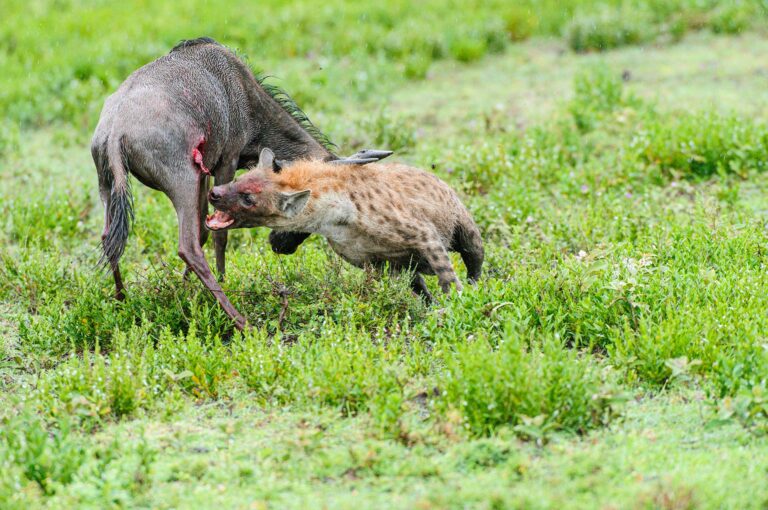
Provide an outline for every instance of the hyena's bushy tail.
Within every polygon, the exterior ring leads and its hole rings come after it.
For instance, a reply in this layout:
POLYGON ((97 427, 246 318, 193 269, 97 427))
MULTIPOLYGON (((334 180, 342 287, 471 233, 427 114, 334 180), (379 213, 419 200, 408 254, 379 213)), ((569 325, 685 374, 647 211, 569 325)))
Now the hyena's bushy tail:
POLYGON ((474 283, 479 280, 482 272, 482 266, 484 258, 484 251, 482 239, 478 227, 467 212, 457 225, 454 231, 452 242, 452 248, 459 253, 467 269, 467 278, 470 283, 474 283))

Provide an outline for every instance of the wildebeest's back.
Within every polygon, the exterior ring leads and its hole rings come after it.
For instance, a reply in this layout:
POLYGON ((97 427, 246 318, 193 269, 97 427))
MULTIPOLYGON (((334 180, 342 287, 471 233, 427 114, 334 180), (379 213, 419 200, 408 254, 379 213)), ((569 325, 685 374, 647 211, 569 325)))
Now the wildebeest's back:
POLYGON ((181 169, 180 162, 192 163, 192 149, 200 146, 205 168, 214 168, 222 157, 235 157, 247 141, 249 128, 243 106, 247 99, 245 84, 249 73, 233 53, 218 44, 206 43, 180 48, 142 67, 130 75, 114 94, 107 98, 93 141, 95 150, 105 146, 109 136, 119 136, 130 169, 141 181, 150 186, 163 189, 167 172, 158 171, 157 165, 181 169))

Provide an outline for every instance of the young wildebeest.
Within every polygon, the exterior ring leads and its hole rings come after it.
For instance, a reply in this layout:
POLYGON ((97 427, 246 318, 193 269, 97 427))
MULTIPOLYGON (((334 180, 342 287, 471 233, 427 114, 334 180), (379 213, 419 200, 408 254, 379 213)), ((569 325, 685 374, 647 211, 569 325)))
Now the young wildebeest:
POLYGON ((258 166, 231 183, 214 187, 209 193, 209 200, 216 210, 206 221, 208 228, 217 232, 231 228, 265 226, 281 231, 316 232, 326 237, 334 251, 355 266, 383 266, 386 262, 395 270, 410 268, 415 271, 411 284, 413 291, 431 299, 420 273, 437 275, 442 291, 449 292, 452 283, 461 288, 448 255, 448 249, 459 252, 467 268, 468 279, 472 284, 480 277, 484 251, 479 231, 470 214, 450 187, 432 174, 401 164, 372 164, 346 175, 343 169, 319 160, 302 160, 282 166, 275 164, 271 151, 263 149, 258 166))
MULTIPOLYGON (((172 49, 170 53, 138 69, 106 100, 92 141, 91 150, 98 173, 100 195, 105 207, 105 225, 102 237, 103 261, 111 266, 116 284, 116 298, 123 299, 123 285, 118 264, 124 249, 133 215, 128 176, 129 172, 145 185, 165 193, 173 203, 179 223, 179 255, 212 293, 240 329, 246 322, 226 297, 211 271, 201 248, 209 234, 202 224, 207 211, 208 178, 212 174, 217 185, 231 181, 236 170, 255 163, 262 147, 272 147, 281 159, 313 158, 343 162, 364 163, 385 157, 389 151, 364 151, 342 161, 329 150, 330 145, 289 98, 273 87, 262 84, 236 55, 208 37, 183 42, 172 49)), ((308 234, 289 234, 271 237, 274 251, 292 253, 308 234)), ((226 232, 214 233, 217 270, 223 275, 225 267, 226 232)))

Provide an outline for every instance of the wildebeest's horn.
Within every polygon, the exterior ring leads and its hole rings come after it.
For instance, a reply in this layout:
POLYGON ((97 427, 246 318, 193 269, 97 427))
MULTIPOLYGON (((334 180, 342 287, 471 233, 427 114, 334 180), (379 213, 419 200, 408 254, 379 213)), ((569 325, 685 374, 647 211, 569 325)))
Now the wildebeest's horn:
POLYGON ((394 151, 386 150, 368 149, 364 149, 349 157, 346 159, 367 159, 372 158, 378 160, 384 159, 394 153, 392 152, 394 151))
POLYGON ((330 163, 336 165, 362 165, 378 161, 378 159, 374 158, 355 159, 349 158, 340 159, 331 161, 330 163))

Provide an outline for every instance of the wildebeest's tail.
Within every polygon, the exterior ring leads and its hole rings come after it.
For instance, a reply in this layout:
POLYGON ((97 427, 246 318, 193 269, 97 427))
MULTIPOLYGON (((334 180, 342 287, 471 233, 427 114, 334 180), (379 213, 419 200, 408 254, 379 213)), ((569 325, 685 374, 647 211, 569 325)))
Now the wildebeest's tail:
POLYGON ((109 264, 115 267, 124 251, 133 218, 133 203, 128 173, 122 145, 122 137, 113 133, 106 141, 106 151, 101 153, 98 158, 94 153, 94 158, 96 163, 106 211, 104 232, 102 238, 102 255, 99 262, 103 265, 109 264))

